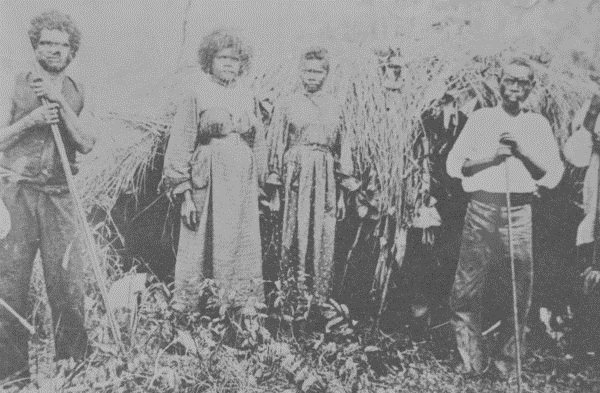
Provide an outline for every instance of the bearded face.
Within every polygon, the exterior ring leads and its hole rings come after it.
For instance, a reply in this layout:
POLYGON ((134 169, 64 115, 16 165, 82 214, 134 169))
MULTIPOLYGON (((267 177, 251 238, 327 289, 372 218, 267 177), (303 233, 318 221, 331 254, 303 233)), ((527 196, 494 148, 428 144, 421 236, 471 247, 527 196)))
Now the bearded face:
POLYGON ((41 67, 49 73, 59 73, 66 69, 72 60, 73 56, 69 40, 69 34, 60 30, 50 30, 44 29, 41 32, 37 47, 35 50, 36 58, 41 67))

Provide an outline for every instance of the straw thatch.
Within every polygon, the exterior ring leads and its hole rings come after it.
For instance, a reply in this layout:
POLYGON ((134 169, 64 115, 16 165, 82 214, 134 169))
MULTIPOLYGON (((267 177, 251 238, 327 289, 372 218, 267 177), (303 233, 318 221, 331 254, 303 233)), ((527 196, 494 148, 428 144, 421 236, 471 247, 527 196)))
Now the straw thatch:
MULTIPOLYGON (((381 211, 395 211, 403 225, 411 225, 411 212, 427 188, 426 146, 415 148, 417 144, 428 143, 423 138, 421 115, 427 110, 441 111, 440 99, 446 94, 454 97, 460 107, 471 104, 474 99, 482 106, 494 105, 498 99, 497 77, 502 60, 520 51, 508 47, 491 56, 481 56, 465 50, 455 51, 449 57, 447 48, 426 58, 409 59, 402 67, 402 74, 394 89, 386 89, 380 73, 377 56, 371 51, 356 47, 333 65, 327 87, 340 101, 343 129, 355 137, 358 171, 371 167, 376 173, 381 195, 381 211)), ((135 192, 144 177, 144 172, 166 138, 177 101, 177 86, 194 70, 179 73, 154 91, 162 93, 159 100, 155 98, 150 110, 113 112, 102 117, 103 129, 102 143, 96 150, 95 155, 84 163, 80 179, 88 205, 97 205, 109 210, 121 192, 135 192)), ((527 104, 530 109, 548 116, 558 140, 562 143, 567 138, 571 116, 595 90, 595 85, 590 83, 589 72, 561 59, 554 58, 551 53, 533 53, 527 54, 536 72, 536 86, 527 104)), ((286 94, 298 87, 297 60, 276 65, 271 69, 253 76, 252 82, 258 97, 275 103, 280 95, 286 94)), ((150 101, 151 95, 141 100, 150 101)))
MULTIPOLYGON (((526 104, 530 110, 543 114, 549 119, 558 142, 562 145, 569 134, 572 115, 598 88, 591 81, 590 67, 580 67, 587 63, 557 47, 532 46, 530 41, 516 42, 491 50, 475 38, 473 31, 456 29, 452 24, 432 27, 427 39, 403 37, 392 43, 366 42, 325 42, 334 59, 325 88, 338 99, 341 115, 340 128, 353 140, 356 175, 364 183, 360 191, 369 196, 373 211, 367 217, 383 220, 378 227, 381 247, 373 287, 380 295, 380 313, 383 307, 393 266, 401 266, 406 246, 406 234, 420 208, 428 203, 432 146, 423 129, 423 113, 443 113, 448 96, 467 114, 476 106, 493 106, 499 99, 497 78, 503 62, 515 54, 528 58, 535 71, 536 85, 526 104), (396 81, 381 73, 382 54, 391 48, 400 54, 401 74, 396 81)), ((185 67, 150 89, 127 109, 102 116, 104 138, 94 155, 84 162, 79 179, 88 208, 95 206, 109 212, 122 193, 139 193, 147 169, 152 168, 155 157, 163 151, 170 129, 171 121, 185 83, 192 83, 199 70, 185 67)), ((278 98, 298 88, 298 61, 301 47, 280 56, 255 62, 247 81, 254 91, 258 101, 269 101, 267 108, 277 104, 278 98)), ((265 168, 265 134, 263 130, 257 134, 256 150, 260 168, 265 168)))

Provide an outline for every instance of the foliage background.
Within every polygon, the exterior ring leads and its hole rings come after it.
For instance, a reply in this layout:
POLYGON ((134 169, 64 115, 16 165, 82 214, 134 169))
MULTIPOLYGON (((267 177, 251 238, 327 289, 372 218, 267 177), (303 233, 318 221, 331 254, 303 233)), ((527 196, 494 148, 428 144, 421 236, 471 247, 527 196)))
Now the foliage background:
MULTIPOLYGON (((167 94, 156 86, 167 86, 171 77, 194 63, 194 49, 202 35, 215 27, 232 26, 241 30, 255 48, 255 70, 295 67, 298 51, 308 43, 324 41, 337 43, 338 51, 359 42, 366 48, 402 47, 405 59, 418 59, 431 53, 432 48, 454 48, 454 39, 460 35, 475 54, 493 54, 510 43, 524 48, 547 47, 558 58, 571 59, 574 50, 584 54, 589 66, 597 56, 598 16, 600 7, 596 1, 540 0, 485 0, 321 1, 262 1, 258 2, 208 1, 134 2, 65 0, 58 7, 73 15, 84 32, 83 46, 72 70, 74 75, 87 81, 101 118, 115 110, 123 112, 145 103, 148 96, 167 94), (432 34, 432 26, 442 26, 441 32, 432 34)), ((94 355, 84 366, 86 372, 61 383, 69 391, 245 391, 264 391, 268 387, 277 392, 294 385, 301 391, 310 391, 316 380, 329 383, 329 391, 473 391, 507 391, 507 384, 485 381, 465 381, 448 371, 447 365, 439 363, 430 350, 406 342, 404 338, 373 335, 355 326, 344 313, 332 315, 336 329, 328 334, 264 339, 247 327, 239 329, 220 312, 205 320, 182 321, 172 314, 159 285, 144 293, 134 314, 122 314, 126 351, 118 354, 111 344, 97 294, 91 289, 88 319, 95 344, 94 355), (242 349, 221 345, 223 330, 234 327, 241 338, 248 336, 253 340, 242 349), (191 344, 186 332, 193 334, 191 344), (172 352, 166 348, 181 347, 172 352)), ((41 10, 57 5, 51 0, 24 2, 5 0, 0 2, 1 83, 4 90, 10 74, 31 62, 31 52, 25 32, 29 18, 41 10)), ((574 373, 559 355, 542 357, 551 364, 539 369, 529 367, 530 387, 537 391, 584 391, 598 381, 597 375, 574 373)), ((141 153, 151 150, 152 140, 141 134, 137 118, 129 134, 120 136, 124 148, 139 140, 141 153)), ((163 130, 166 122, 145 118, 147 129, 163 130)), ((111 264, 113 256, 107 247, 104 262, 111 264)), ((48 344, 43 334, 35 337, 39 345, 48 344)), ((41 294, 33 298, 38 305, 41 294)), ((296 316, 285 313, 283 319, 296 316)))

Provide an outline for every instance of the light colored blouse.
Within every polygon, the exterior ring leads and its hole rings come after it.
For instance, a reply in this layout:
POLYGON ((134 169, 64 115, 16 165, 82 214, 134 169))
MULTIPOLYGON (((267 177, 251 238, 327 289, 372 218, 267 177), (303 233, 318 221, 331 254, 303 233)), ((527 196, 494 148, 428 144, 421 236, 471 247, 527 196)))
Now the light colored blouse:
POLYGON ((178 131, 171 133, 165 158, 164 169, 165 185, 172 194, 178 194, 193 188, 192 175, 192 163, 194 154, 203 130, 198 130, 199 119, 202 112, 214 108, 227 111, 231 114, 234 127, 232 131, 250 139, 253 135, 249 135, 259 122, 254 115, 254 99, 251 90, 239 84, 231 87, 225 87, 213 81, 209 75, 202 74, 193 88, 186 93, 174 118, 171 129, 178 131))
POLYGON ((517 193, 531 193, 536 191, 539 185, 549 188, 555 188, 562 178, 564 166, 560 157, 558 146, 548 120, 539 114, 531 113, 521 113, 514 117, 505 112, 500 106, 492 108, 483 108, 472 113, 449 155, 447 161, 447 172, 450 176, 461 179, 464 191, 471 192, 480 190, 495 193, 506 193, 506 184, 505 165, 509 166, 510 182, 510 192, 517 193), (494 156, 498 147, 500 136, 505 132, 511 132, 517 140, 523 150, 537 162, 541 164, 546 173, 544 177, 536 181, 531 176, 522 161, 514 157, 507 158, 505 164, 493 166, 468 177, 462 174, 463 163, 468 159, 476 160, 494 156))

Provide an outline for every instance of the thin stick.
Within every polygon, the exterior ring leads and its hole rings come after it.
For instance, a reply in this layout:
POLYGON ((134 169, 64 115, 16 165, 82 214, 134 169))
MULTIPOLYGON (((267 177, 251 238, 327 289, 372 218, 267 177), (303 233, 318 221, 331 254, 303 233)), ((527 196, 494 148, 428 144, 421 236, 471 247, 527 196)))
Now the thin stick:
MULTIPOLYGON (((68 188, 75 206, 76 214, 81 231, 83 232, 88 255, 105 306, 109 322, 113 336, 120 349, 122 348, 122 344, 119 327, 115 320, 114 313, 108 300, 107 284, 97 255, 95 242, 87 222, 86 216, 82 204, 69 163, 67 155, 61 135, 57 124, 52 124, 51 128, 55 141, 67 182, 68 188)), ((48 107, 48 100, 42 97, 42 102, 44 106, 48 107)))
POLYGON ((31 335, 35 334, 35 328, 25 319, 20 315, 7 303, 1 298, 0 299, 0 305, 3 307, 10 313, 28 330, 31 335))
POLYGON ((512 231, 512 219, 510 193, 510 173, 508 164, 505 160, 506 194, 507 215, 508 221, 508 230, 509 250, 511 270, 512 292, 514 325, 515 341, 516 355, 515 353, 517 368, 516 366, 517 382, 517 392, 522 393, 522 384, 521 373, 522 367, 521 363, 520 332, 518 316, 517 290, 516 277, 516 273, 514 255, 512 231))
POLYGON ((344 267, 344 270, 341 281, 340 288, 344 288, 345 283, 347 276, 348 269, 350 262, 351 258, 358 243, 361 235, 364 222, 365 221, 361 219, 355 238, 346 258, 346 263, 344 267))

